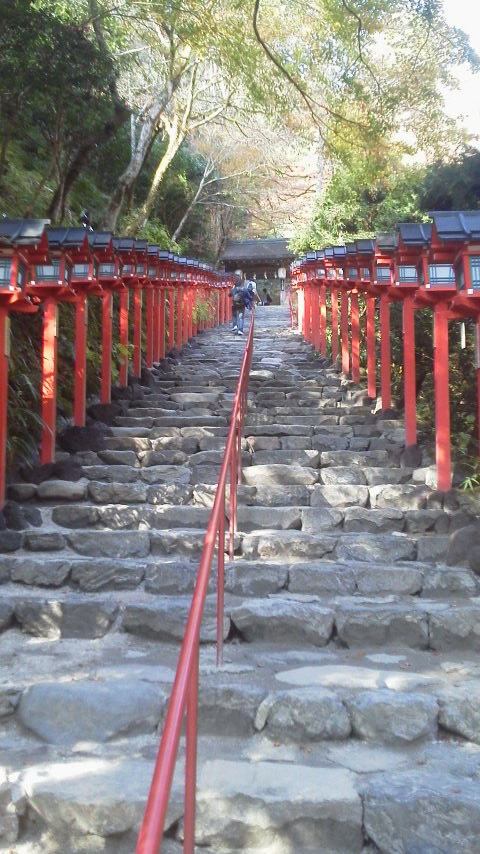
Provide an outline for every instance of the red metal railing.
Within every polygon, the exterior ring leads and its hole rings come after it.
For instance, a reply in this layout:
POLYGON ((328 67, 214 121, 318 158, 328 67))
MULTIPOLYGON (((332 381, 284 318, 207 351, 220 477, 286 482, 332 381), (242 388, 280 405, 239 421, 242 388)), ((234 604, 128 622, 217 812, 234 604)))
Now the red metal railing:
POLYGON ((217 665, 222 664, 223 648, 224 575, 226 497, 227 480, 229 477, 229 557, 233 558, 237 500, 237 486, 241 476, 241 440, 247 401, 248 383, 253 347, 254 311, 252 319, 233 405, 230 426, 213 506, 206 534, 196 583, 159 750, 144 817, 135 854, 158 854, 162 839, 183 721, 186 715, 185 795, 184 800, 184 854, 194 854, 196 787, 198 694, 200 626, 216 544, 218 565, 217 590, 217 665))

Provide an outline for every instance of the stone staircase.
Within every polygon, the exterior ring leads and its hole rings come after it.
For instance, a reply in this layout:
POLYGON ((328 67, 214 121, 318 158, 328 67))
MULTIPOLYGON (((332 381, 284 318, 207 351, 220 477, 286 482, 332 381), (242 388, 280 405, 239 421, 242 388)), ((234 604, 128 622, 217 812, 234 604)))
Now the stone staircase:
MULTIPOLYGON (((480 854, 480 663, 479 578, 466 567, 445 564, 450 535, 472 521, 474 513, 459 494, 442 495, 430 488, 431 461, 403 448, 403 422, 373 415, 363 392, 345 380, 287 328, 287 310, 270 307, 257 310, 255 344, 243 453, 244 483, 240 488, 235 561, 226 564, 225 665, 215 668, 215 577, 211 581, 202 628, 197 843, 203 854, 480 854)), ((17 854, 132 853, 143 812, 223 450, 244 344, 226 328, 205 333, 184 349, 180 362, 163 364, 96 450, 76 453, 81 479, 12 484, 6 515, 13 527, 0 531, 1 735, 4 775, 0 785, 0 850, 17 854)), ((163 854, 181 854, 183 742, 168 818, 163 854)))

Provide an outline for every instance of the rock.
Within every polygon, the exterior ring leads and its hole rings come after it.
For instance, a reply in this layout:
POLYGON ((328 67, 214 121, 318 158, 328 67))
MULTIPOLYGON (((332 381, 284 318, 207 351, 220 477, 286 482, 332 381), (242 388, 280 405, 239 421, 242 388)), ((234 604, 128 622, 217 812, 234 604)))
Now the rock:
MULTIPOLYGON (((8 717, 14 713, 18 705, 20 699, 21 693, 19 690, 14 687, 6 685, 2 685, 0 688, 0 718, 8 717)), ((0 828, 1 826, 1 818, 0 820, 0 828)), ((1 837, 1 829, 0 831, 0 839, 1 837)))
POLYGON ((106 559, 95 559, 75 562, 72 567, 71 579, 74 584, 84 591, 89 592, 105 589, 136 589, 145 578, 146 566, 137 562, 122 564, 118 560, 106 559))
MULTIPOLYGON (((108 837, 122 834, 131 829, 138 830, 142 820, 152 776, 152 762, 139 759, 121 759, 111 762, 104 758, 88 757, 89 758, 34 766, 23 774, 21 781, 28 803, 55 831, 86 836, 91 840, 95 837, 108 837)), ((178 789, 174 788, 167 815, 167 827, 179 820, 183 813, 183 803, 178 789)), ((73 852, 71 842, 66 850, 73 852)))
POLYGON ((242 839, 242 850, 261 850, 267 839, 275 840, 276 850, 289 851, 330 851, 345 854, 360 854, 363 845, 361 801, 354 784, 354 775, 348 771, 336 768, 296 765, 293 775, 291 763, 258 761, 253 763, 227 760, 209 760, 203 764, 199 777, 197 807, 196 840, 200 846, 210 845, 216 850, 221 846, 228 851, 234 851, 242 839))
POLYGON ((429 647, 429 636, 427 616, 417 609, 393 602, 386 602, 364 603, 360 600, 347 602, 342 602, 337 608, 335 622, 340 642, 348 647, 383 646, 393 644, 414 648, 425 649, 429 647))
POLYGON ((448 547, 446 555, 446 563, 450 565, 468 565, 470 554, 472 549, 479 545, 480 539, 480 520, 472 524, 459 529, 452 533, 449 539, 448 547))
POLYGON ((101 600, 90 601, 72 596, 61 600, 34 599, 17 602, 15 606, 15 618, 23 630, 30 634, 41 637, 49 637, 94 638, 103 637, 110 628, 117 614, 118 608, 115 603, 101 600))
POLYGON ((306 563, 296 562, 289 567, 289 577, 288 588, 291 593, 295 593, 323 595, 350 595, 356 592, 356 585, 353 571, 348 565, 327 561, 320 563, 310 561, 306 563))
POLYGON ((280 564, 273 564, 269 565, 262 562, 257 563, 237 561, 225 565, 225 589, 234 595, 259 597, 272 593, 277 593, 286 587, 288 576, 288 566, 280 564))
POLYGON ((22 536, 18 531, 4 530, 0 530, 0 553, 12 552, 20 548, 22 544, 22 536))
POLYGON ((359 484, 364 485, 366 481, 363 471, 359 468, 350 468, 346 466, 332 466, 321 469, 321 483, 325 485, 348 484, 355 485, 359 484))
POLYGON ((30 484, 39 484, 50 478, 55 480, 78 481, 83 475, 82 465, 72 457, 67 459, 30 468, 22 468, 20 471, 21 476, 30 484))
POLYGON ((146 485, 140 482, 123 484, 107 483, 99 481, 90 481, 87 488, 89 497, 98 504, 121 504, 142 503, 147 501, 147 493, 148 489, 146 485))
POLYGON ((266 735, 274 740, 278 738, 296 741, 304 741, 347 738, 351 731, 350 721, 346 708, 333 691, 316 687, 280 691, 269 694, 258 708, 255 719, 255 730, 260 731, 264 730, 266 735))
POLYGON ((147 496, 147 500, 150 504, 157 505, 169 504, 170 505, 185 505, 190 503, 193 497, 194 490, 193 486, 185 485, 178 483, 166 483, 148 487, 147 496))
POLYGON ((0 602, 0 631, 3 631, 10 626, 14 613, 14 607, 8 602, 0 602))
POLYGON ((333 552, 337 543, 337 537, 327 534, 312 535, 301 531, 275 531, 272 536, 271 532, 262 534, 254 533, 244 535, 242 541, 242 554, 245 559, 255 559, 262 558, 268 560, 283 559, 321 558, 328 554, 333 552))
POLYGON ((254 454, 253 461, 255 466, 270 466, 282 465, 288 467, 306 467, 312 469, 317 468, 320 460, 320 452, 313 450, 305 450, 301 451, 295 450, 279 450, 277 451, 258 451, 254 454))
POLYGON ((333 627, 333 610, 321 607, 318 603, 311 604, 279 596, 269 599, 259 599, 247 600, 240 606, 233 608, 230 615, 233 624, 247 641, 260 640, 291 642, 304 642, 311 643, 317 646, 324 646, 330 639, 333 627))
POLYGON ((281 464, 274 464, 270 465, 256 465, 243 469, 243 478, 246 483, 253 486, 279 485, 288 485, 292 484, 309 485, 316 483, 319 477, 319 472, 314 469, 302 466, 281 464))
POLYGON ((299 508, 287 507, 270 508, 258 507, 245 507, 239 506, 237 510, 237 529, 240 531, 247 531, 258 530, 264 528, 273 528, 281 530, 296 529, 300 529, 302 522, 301 512, 299 508))
POLYGON ((79 742, 103 742, 129 734, 153 733, 162 719, 167 697, 155 686, 130 678, 128 684, 117 680, 112 682, 81 682, 39 683, 28 688, 22 695, 18 709, 18 716, 22 724, 43 740, 56 745, 72 746, 79 742))
POLYGON ((370 503, 372 508, 384 508, 392 506, 399 510, 405 511, 413 509, 423 509, 426 505, 428 495, 430 491, 427 487, 410 484, 397 485, 393 484, 373 486, 370 489, 370 503))
POLYGON ((480 606, 474 604, 464 606, 456 604, 444 611, 432 611, 429 618, 430 630, 430 646, 435 650, 461 649, 471 652, 480 650, 480 606))
POLYGON ((86 528, 95 524, 99 519, 99 510, 95 506, 83 505, 65 505, 52 508, 52 521, 57 525, 62 527, 75 529, 78 528, 86 528))
POLYGON ((438 697, 439 703, 439 723, 445 729, 480 745, 480 694, 478 682, 471 682, 459 686, 455 686, 443 689, 439 693, 438 697))
POLYGON ((199 729, 202 734, 220 735, 227 736, 253 735, 255 713, 265 694, 262 688, 252 685, 239 685, 232 682, 231 684, 202 685, 200 689, 199 704, 199 729))
POLYGON ((6 524, 6 528, 19 531, 28 528, 31 520, 37 525, 41 525, 42 519, 40 511, 36 508, 31 507, 27 510, 15 501, 10 500, 6 502, 2 510, 4 519, 6 524))
POLYGON ((359 593, 366 596, 384 594, 406 595, 410 596, 419 594, 422 589, 424 578, 424 571, 415 565, 411 566, 396 564, 377 565, 369 563, 357 565, 354 570, 354 576, 359 593))
POLYGON ((82 479, 75 482, 71 482, 66 480, 50 480, 40 483, 37 489, 38 498, 45 500, 80 501, 85 498, 86 490, 86 483, 82 479))
POLYGON ((404 514, 401 511, 394 508, 386 508, 381 510, 367 509, 360 507, 347 507, 344 512, 344 530, 349 533, 357 532, 362 533, 381 533, 393 531, 401 531, 403 527, 404 514))
POLYGON ((138 461, 137 454, 131 450, 102 450, 97 454, 100 460, 110 466, 122 465, 127 466, 134 467, 138 465, 138 461))
POLYGON ((401 458, 401 465, 407 468, 419 468, 422 463, 422 451, 417 444, 406 447, 402 453, 401 458))
POLYGON ((415 560, 416 554, 416 542, 401 534, 377 534, 365 534, 360 538, 352 534, 340 537, 335 550, 335 555, 339 560, 371 561, 376 562, 389 561, 393 562, 415 560))
POLYGON ((438 707, 436 699, 423 695, 385 690, 362 692, 346 702, 351 716, 353 732, 358 737, 377 742, 393 744, 403 744, 422 738, 432 737, 436 734, 438 707))
POLYGON ((7 496, 12 500, 21 502, 26 501, 35 496, 36 492, 36 488, 34 484, 26 483, 15 483, 9 485, 7 488, 7 496))
MULTIPOLYGON (((145 578, 145 591, 153 593, 162 593, 172 595, 179 595, 192 593, 198 572, 198 562, 171 560, 164 559, 146 565, 145 578)), ((213 592, 216 586, 216 580, 212 572, 209 583, 209 592, 213 592)))
POLYGON ((312 490, 310 502, 312 507, 320 507, 329 506, 338 508, 342 508, 352 506, 360 506, 365 507, 369 499, 369 489, 365 486, 361 486, 342 484, 337 486, 323 486, 315 485, 312 490))
MULTIPOLYGON (((156 601, 151 604, 139 605, 126 605, 122 620, 122 627, 124 631, 141 636, 158 640, 182 641, 190 608, 190 598, 177 597, 172 596, 165 600, 156 601)), ((200 640, 203 643, 216 641, 216 597, 207 596, 200 633, 200 640)), ((224 639, 228 636, 230 625, 229 617, 225 616, 223 622, 223 635, 224 639)))
POLYGON ((142 470, 127 466, 121 465, 93 465, 84 468, 85 477, 90 481, 95 481, 111 483, 131 483, 137 481, 141 476, 142 470))
POLYGON ((378 846, 382 854, 406 854, 410 852, 435 852, 449 854, 473 854, 477 850, 480 831, 480 810, 477 782, 450 774, 446 768, 439 774, 437 769, 427 770, 397 771, 393 774, 383 775, 373 780, 366 788, 364 795, 364 821, 367 834, 378 846))
POLYGON ((102 423, 110 426, 114 424, 117 417, 127 415, 128 409, 128 405, 122 402, 114 402, 110 403, 99 403, 90 405, 87 410, 87 414, 93 419, 102 423))
POLYGON ((25 548, 31 551, 39 552, 63 550, 66 544, 65 537, 61 534, 57 532, 38 532, 26 531, 24 539, 25 548))
POLYGON ((67 535, 67 540, 71 548, 78 554, 91 557, 107 557, 111 558, 146 557, 150 551, 150 542, 149 533, 145 531, 120 532, 100 531, 83 531, 79 532, 73 532, 67 535))
POLYGON ((477 576, 480 575, 480 545, 472 546, 469 556, 469 565, 472 570, 477 576))
POLYGON ((62 449, 70 453, 74 453, 78 451, 88 450, 99 451, 104 447, 104 440, 106 436, 112 435, 110 428, 106 425, 96 421, 92 426, 84 427, 69 427, 57 437, 58 443, 62 449))
POLYGON ((11 581, 18 582, 29 585, 47 586, 56 587, 60 586, 67 580, 71 567, 70 561, 60 559, 56 560, 37 560, 25 557, 14 562, 11 567, 11 581))
MULTIPOLYGON (((171 483, 188 484, 191 479, 191 469, 181 465, 154 465, 140 469, 140 476, 143 481, 148 484, 167 483, 171 483)), ((218 477, 218 468, 217 470, 217 479, 218 477)))
POLYGON ((328 507, 320 508, 315 507, 313 508, 305 508, 301 511, 302 515, 302 531, 311 534, 317 534, 326 531, 333 531, 341 526, 343 519, 343 513, 337 509, 328 507))

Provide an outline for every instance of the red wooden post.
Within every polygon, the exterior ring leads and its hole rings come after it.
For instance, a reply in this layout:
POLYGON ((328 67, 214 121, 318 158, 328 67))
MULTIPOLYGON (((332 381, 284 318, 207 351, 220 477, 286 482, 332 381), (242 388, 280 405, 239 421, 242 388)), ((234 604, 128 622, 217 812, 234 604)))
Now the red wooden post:
POLYGON ((352 349, 352 380, 356 383, 360 383, 360 351, 359 328, 359 308, 358 293, 356 290, 352 290, 350 299, 351 311, 352 349))
POLYGON ((184 343, 188 342, 189 338, 190 314, 190 299, 191 293, 190 288, 185 288, 183 291, 183 321, 182 334, 184 343))
POLYGON ((381 368, 381 387, 382 411, 391 407, 391 355, 390 332, 390 303, 388 294, 382 293, 380 297, 380 346, 381 368))
POLYGON ((170 351, 174 348, 175 344, 175 293, 173 288, 169 288, 168 295, 169 320, 168 327, 168 351, 170 351))
POLYGON ((333 363, 338 358, 338 290, 333 288, 331 290, 331 357, 333 363))
POLYGON ((0 304, 0 509, 3 507, 5 499, 6 461, 7 429, 8 382, 8 370, 10 335, 10 328, 8 311, 6 307, 0 304))
POLYGON ((176 345, 179 350, 182 348, 183 342, 183 314, 184 310, 183 299, 183 290, 178 284, 176 292, 176 345))
POLYGON ((305 316, 305 330, 304 335, 306 342, 310 343, 312 339, 312 298, 311 285, 306 284, 304 289, 305 299, 305 310, 304 308, 305 316))
POLYGON ((138 287, 133 290, 134 308, 134 324, 133 343, 134 347, 133 358, 133 373, 135 377, 141 377, 142 339, 142 301, 143 289, 138 287))
POLYGON ((367 295, 366 298, 366 340, 367 362, 367 388, 368 396, 373 399, 376 398, 376 350, 375 327, 375 296, 367 295))
POLYGON ((416 380, 415 347, 415 327, 414 298, 410 295, 406 295, 403 301, 403 370, 406 442, 406 447, 417 444, 416 416, 416 380))
POLYGON ((313 347, 316 352, 320 352, 320 323, 319 300, 319 293, 318 288, 314 285, 312 289, 311 311, 312 325, 312 341, 313 347))
POLYGON ((74 409, 73 413, 75 426, 81 427, 85 425, 86 411, 86 359, 87 337, 87 297, 86 293, 81 291, 77 296, 77 301, 75 307, 75 356, 74 379, 74 409))
POLYGON ((327 351, 327 341, 326 336, 327 318, 326 295, 326 285, 321 283, 320 290, 320 353, 325 356, 327 351))
POLYGON ((298 310, 298 331, 303 337, 305 334, 305 293, 304 288, 301 284, 297 292, 298 310))
POLYGON ((344 290, 341 296, 341 337, 342 359, 342 371, 345 375, 349 375, 350 365, 348 332, 348 291, 344 290))
POLYGON ((101 403, 110 403, 111 399, 111 364, 112 342, 112 323, 113 295, 111 291, 107 289, 102 296, 102 360, 101 393, 101 403))
POLYGON ((146 292, 146 366, 150 368, 153 366, 154 354, 154 291, 152 287, 147 287, 146 292))
POLYGON ((479 455, 480 453, 480 315, 477 315, 476 326, 476 358, 477 380, 477 407, 478 433, 478 439, 479 455))
POLYGON ((193 336, 197 336, 199 329, 199 324, 197 312, 197 305, 199 301, 199 292, 197 287, 193 287, 192 308, 192 332, 193 336))
POLYGON ((43 423, 41 445, 41 464, 54 462, 55 454, 56 428, 56 383, 57 361, 57 326, 58 306, 55 297, 47 296, 43 304, 44 313, 43 318, 42 353, 42 380, 41 384, 42 396, 42 419, 43 423))
POLYGON ((160 356, 160 287, 154 287, 153 292, 153 362, 158 363, 160 356))
POLYGON ((189 312, 188 335, 189 339, 193 338, 194 334, 193 317, 195 301, 195 290, 192 285, 189 290, 189 312))
POLYGON ((129 314, 129 295, 130 293, 128 288, 124 288, 120 292, 119 327, 119 338, 120 344, 124 352, 120 358, 119 381, 121 387, 126 387, 128 384, 128 352, 129 330, 128 318, 129 314))
POLYGON ((446 302, 437 302, 434 306, 434 374, 435 396, 436 448, 437 480, 437 486, 439 490, 446 491, 451 488, 451 462, 450 429, 449 373, 448 315, 448 306, 446 302))
POLYGON ((159 296, 159 310, 158 314, 159 318, 159 329, 158 352, 159 361, 160 360, 165 358, 165 289, 162 288, 158 290, 159 296))

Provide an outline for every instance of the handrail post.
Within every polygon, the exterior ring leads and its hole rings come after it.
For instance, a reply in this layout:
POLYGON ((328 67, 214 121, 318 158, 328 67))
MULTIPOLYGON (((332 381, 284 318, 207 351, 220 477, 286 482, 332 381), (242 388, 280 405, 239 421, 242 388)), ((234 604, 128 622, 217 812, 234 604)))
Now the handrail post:
POLYGON ((390 302, 388 294, 382 293, 380 297, 380 327, 381 331, 380 338, 381 364, 381 388, 382 410, 390 409, 391 405, 391 355, 390 332, 390 302))
POLYGON ((142 353, 141 349, 142 341, 142 305, 143 289, 137 286, 134 290, 134 322, 133 341, 134 345, 133 362, 133 373, 135 377, 141 377, 141 361, 142 353))
POLYGON ((119 338, 120 344, 124 352, 122 353, 120 358, 119 381, 121 387, 126 387, 128 384, 128 346, 129 326, 128 322, 130 290, 125 286, 120 292, 119 327, 119 338))
POLYGON ((351 315, 351 330, 352 362, 352 380, 356 383, 360 383, 360 350, 359 327, 359 308, 358 291, 352 291, 350 299, 351 315))
POLYGON ((326 292, 326 286, 323 282, 320 287, 320 351, 323 356, 326 356, 327 350, 327 341, 326 337, 327 319, 326 292))
POLYGON ((108 404, 111 400, 111 362, 112 340, 112 320, 113 298, 111 290, 106 290, 102 295, 102 356, 101 379, 101 403, 108 404))
POLYGON ((151 286, 146 288, 146 365, 149 369, 153 366, 154 356, 154 345, 155 315, 156 306, 154 307, 156 301, 153 287, 151 286))
POLYGON ((183 313, 184 309, 183 302, 183 290, 179 284, 176 289, 176 346, 178 350, 181 350, 183 343, 183 313))
POLYGON ((342 371, 345 376, 348 376, 350 369, 349 342, 348 337, 348 314, 349 304, 348 291, 344 289, 341 294, 341 344, 342 366, 342 371))
POLYGON ((7 422, 8 390, 8 377, 9 361, 10 339, 10 326, 8 310, 2 305, 0 305, 0 509, 3 507, 5 498, 6 466, 7 422))
POLYGON ((195 652, 193 656, 189 682, 186 715, 186 741, 185 774, 184 823, 184 843, 183 848, 184 854, 194 854, 195 842, 196 783, 197 771, 197 746, 198 712, 199 670, 199 641, 197 637, 195 652))
MULTIPOLYGON (((85 426, 86 390, 86 357, 87 335, 87 296, 85 292, 80 292, 77 297, 78 300, 75 306, 75 354, 74 377, 74 425, 80 427, 85 426)), ((103 361, 103 349, 102 351, 102 363, 103 361)))
POLYGON ((56 427, 56 394, 57 372, 57 341, 58 303, 54 297, 48 296, 44 302, 42 349, 42 419, 43 423, 41 445, 41 464, 53 462, 55 455, 56 427))
POLYGON ((435 405, 436 445, 437 487, 442 491, 448 491, 451 487, 450 407, 449 392, 449 353, 448 330, 448 305, 444 302, 436 302, 434 308, 434 371, 435 405))
POLYGON ((168 291, 168 309, 169 313, 168 324, 168 350, 169 352, 174 348, 175 344, 175 292, 172 286, 168 291))
POLYGON ((375 328, 375 296, 366 294, 366 340, 367 362, 367 392, 369 397, 373 399, 376 398, 376 351, 375 328))
POLYGON ((331 292, 331 360, 334 364, 338 356, 338 347, 339 343, 338 336, 338 293, 337 289, 332 288, 330 294, 331 292))
POLYGON ((404 391, 405 426, 405 442, 407 447, 416 444, 417 440, 416 419, 416 381, 415 348, 415 320, 413 296, 407 295, 403 301, 403 357, 404 391))
POLYGON ((158 332, 159 336, 158 343, 158 354, 159 360, 163 360, 165 357, 165 289, 160 287, 159 292, 159 328, 158 332))

